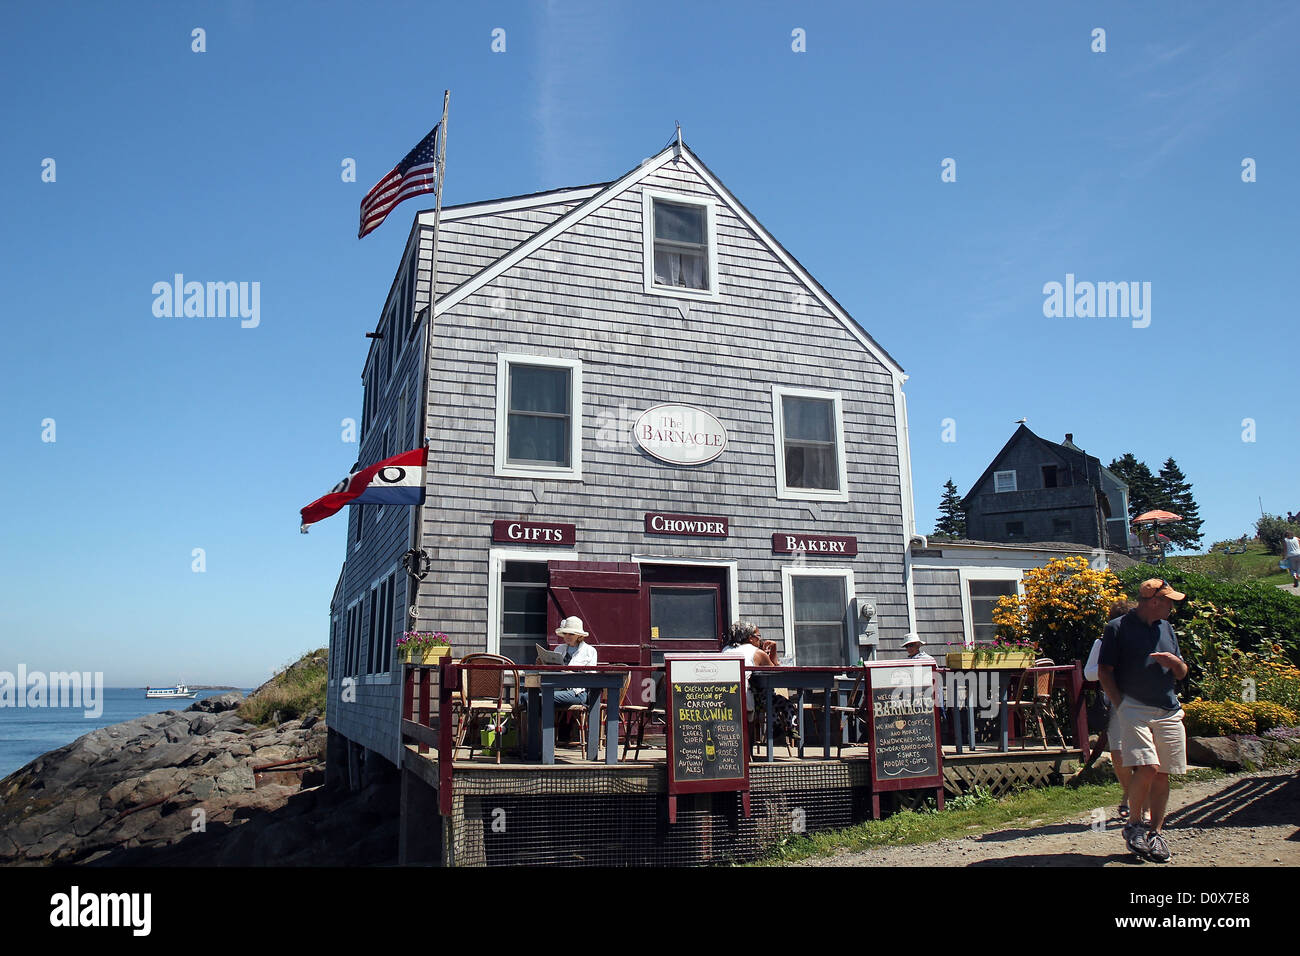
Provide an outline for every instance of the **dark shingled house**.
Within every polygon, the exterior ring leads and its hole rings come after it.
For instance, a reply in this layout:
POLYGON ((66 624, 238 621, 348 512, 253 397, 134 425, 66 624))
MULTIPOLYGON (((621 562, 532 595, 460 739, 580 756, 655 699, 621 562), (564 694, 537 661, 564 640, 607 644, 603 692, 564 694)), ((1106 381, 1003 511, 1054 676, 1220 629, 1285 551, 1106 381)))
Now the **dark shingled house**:
POLYGON ((1076 446, 1070 433, 1063 444, 1045 440, 1021 424, 962 501, 968 538, 992 542, 1019 543, 1042 541, 1070 542, 1093 548, 1124 550, 1128 544, 1124 532, 1128 488, 1093 456, 1076 446))

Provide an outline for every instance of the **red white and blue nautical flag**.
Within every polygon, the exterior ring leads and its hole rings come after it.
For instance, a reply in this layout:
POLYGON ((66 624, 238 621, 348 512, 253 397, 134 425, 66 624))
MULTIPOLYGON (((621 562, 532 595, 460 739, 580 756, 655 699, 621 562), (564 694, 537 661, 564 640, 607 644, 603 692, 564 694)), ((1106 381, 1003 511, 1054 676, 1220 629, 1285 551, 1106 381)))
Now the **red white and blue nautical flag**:
POLYGON ((379 226, 390 211, 403 200, 436 190, 438 175, 437 135, 440 123, 366 194, 360 206, 360 225, 358 238, 362 238, 379 226))
POLYGON ((301 533, 307 533, 309 525, 335 514, 345 506, 351 504, 381 504, 415 505, 423 502, 427 449, 418 449, 399 454, 352 473, 340 482, 327 494, 301 509, 301 533))

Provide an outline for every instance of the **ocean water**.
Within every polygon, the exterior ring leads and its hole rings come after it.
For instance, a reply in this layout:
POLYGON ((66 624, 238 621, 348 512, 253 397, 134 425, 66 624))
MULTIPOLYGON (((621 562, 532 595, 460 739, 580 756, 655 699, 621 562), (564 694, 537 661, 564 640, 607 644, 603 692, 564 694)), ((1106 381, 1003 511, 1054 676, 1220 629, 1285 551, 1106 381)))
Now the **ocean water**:
MULTIPOLYGON (((83 707, 0 707, 0 780, 47 752, 57 749, 96 729, 149 714, 172 710, 185 710, 198 700, 227 693, 223 690, 199 690, 195 699, 146 699, 144 688, 103 688, 102 714, 94 718, 87 718, 83 707)), ((242 689, 247 696, 251 689, 242 689)))

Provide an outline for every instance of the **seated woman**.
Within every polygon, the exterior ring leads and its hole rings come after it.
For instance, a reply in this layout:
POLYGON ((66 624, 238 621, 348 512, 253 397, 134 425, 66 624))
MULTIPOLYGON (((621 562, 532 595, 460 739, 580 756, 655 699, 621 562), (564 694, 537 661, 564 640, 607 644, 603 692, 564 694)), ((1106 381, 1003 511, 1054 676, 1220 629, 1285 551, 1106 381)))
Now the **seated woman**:
MULTIPOLYGON (((563 620, 554 633, 562 640, 565 647, 563 652, 565 666, 578 667, 592 666, 598 664, 598 656, 595 648, 585 642, 588 633, 584 630, 582 620, 577 617, 570 617, 563 620)), ((586 703, 588 691, 584 688, 571 688, 555 691, 554 701, 557 706, 567 706, 586 703)))
MULTIPOLYGON (((751 622, 739 621, 732 625, 724 636, 720 654, 727 656, 742 657, 748 667, 780 666, 775 643, 771 641, 762 641, 759 628, 751 622)), ((798 739, 793 705, 785 694, 774 694, 774 740, 789 742, 798 739)), ((755 719, 755 705, 752 689, 747 682, 745 690, 747 715, 752 724, 755 719)), ((757 741, 756 725, 754 740, 757 741)))

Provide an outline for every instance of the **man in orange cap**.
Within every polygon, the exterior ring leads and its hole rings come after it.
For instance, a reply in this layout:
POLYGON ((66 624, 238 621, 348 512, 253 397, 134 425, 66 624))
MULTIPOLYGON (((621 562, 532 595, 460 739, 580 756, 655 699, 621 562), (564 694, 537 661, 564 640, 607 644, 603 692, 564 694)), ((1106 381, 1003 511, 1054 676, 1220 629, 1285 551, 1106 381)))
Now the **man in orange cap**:
POLYGON ((1176 682, 1186 677, 1188 666, 1181 658, 1177 638, 1167 618, 1175 602, 1186 598, 1162 579, 1149 579, 1141 583, 1137 608, 1105 625, 1099 659, 1099 681, 1111 701, 1118 706, 1124 765, 1134 771, 1129 787, 1130 822, 1123 830, 1126 845, 1139 855, 1157 862, 1168 862, 1171 853, 1162 832, 1169 791, 1169 775, 1186 773, 1186 744, 1182 709, 1176 694, 1176 682), (1151 810, 1149 833, 1142 822, 1143 808, 1151 810))

